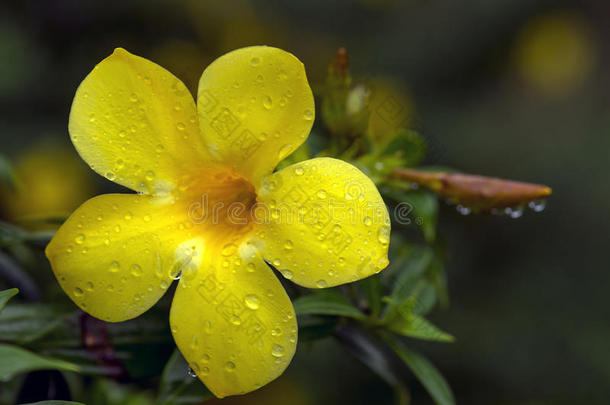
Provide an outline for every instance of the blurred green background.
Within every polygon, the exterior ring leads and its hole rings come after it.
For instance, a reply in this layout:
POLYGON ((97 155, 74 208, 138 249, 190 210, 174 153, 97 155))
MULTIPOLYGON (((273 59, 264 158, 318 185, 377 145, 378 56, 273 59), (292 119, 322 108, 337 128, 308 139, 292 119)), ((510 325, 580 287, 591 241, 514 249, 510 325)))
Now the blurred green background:
MULTIPOLYGON (((437 365, 451 385, 459 404, 489 404, 606 403, 610 393, 610 308, 608 304, 609 268, 604 250, 610 240, 610 191, 607 168, 610 156, 610 88, 609 73, 610 4, 606 1, 513 0, 347 1, 104 1, 8 0, 0 4, 0 152, 12 162, 21 182, 18 192, 2 189, 1 202, 3 220, 68 212, 92 195, 121 190, 88 169, 72 148, 67 131, 68 113, 76 88, 92 67, 119 46, 164 66, 194 90, 205 65, 229 50, 253 44, 275 45, 294 53, 305 64, 312 87, 324 80, 326 69, 340 46, 348 50, 352 75, 362 78, 384 78, 396 90, 396 98, 408 113, 409 124, 430 142, 427 164, 451 166, 466 172, 548 184, 554 191, 545 211, 516 219, 486 215, 460 216, 450 205, 441 207, 440 232, 450 251, 448 268, 451 306, 433 313, 431 319, 458 339, 453 344, 417 343, 437 365)), ((261 392, 238 403, 384 404, 391 403, 391 389, 331 340, 302 345, 286 374, 261 392)), ((413 402, 430 403, 423 389, 413 380, 413 402)), ((46 273, 39 277, 54 282, 46 273)))

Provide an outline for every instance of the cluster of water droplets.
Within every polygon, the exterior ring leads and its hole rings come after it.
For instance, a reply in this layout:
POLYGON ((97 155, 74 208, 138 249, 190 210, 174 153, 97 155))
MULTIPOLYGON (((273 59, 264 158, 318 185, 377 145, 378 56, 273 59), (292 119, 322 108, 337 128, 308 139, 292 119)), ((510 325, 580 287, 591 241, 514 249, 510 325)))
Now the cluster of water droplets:
MULTIPOLYGON (((519 206, 515 206, 500 208, 494 208, 490 210, 490 214, 501 216, 507 216, 511 218, 516 219, 522 217, 524 213, 526 206, 522 205, 517 205, 519 206)), ((546 200, 537 200, 531 201, 527 204, 527 208, 536 213, 541 212, 546 208, 546 200)), ((476 211, 469 207, 461 204, 456 204, 455 208, 458 213, 462 215, 468 215, 476 211)), ((447 204, 453 205, 451 201, 447 201, 447 204)))

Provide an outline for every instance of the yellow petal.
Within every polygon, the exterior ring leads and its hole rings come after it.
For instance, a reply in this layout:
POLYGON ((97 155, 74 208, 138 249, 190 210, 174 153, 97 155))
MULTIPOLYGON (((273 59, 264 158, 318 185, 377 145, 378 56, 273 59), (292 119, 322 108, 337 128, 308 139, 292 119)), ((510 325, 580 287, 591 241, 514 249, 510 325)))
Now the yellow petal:
POLYGON ((179 349, 197 375, 217 397, 241 394, 257 389, 280 375, 290 362, 295 351, 297 335, 296 321, 291 302, 276 276, 258 255, 252 255, 253 249, 242 244, 238 251, 210 252, 197 272, 183 275, 175 295, 170 314, 170 322, 175 341, 179 349))
POLYGON ((199 134, 195 103, 191 95, 182 82, 160 66, 118 47, 113 54, 98 64, 79 86, 75 96, 70 114, 69 129, 72 141, 81 156, 95 171, 113 181, 140 192, 151 193, 158 191, 167 191, 175 186, 179 175, 207 160, 207 151, 199 134))
POLYGON ((385 268, 388 263, 387 255, 390 229, 389 216, 385 205, 373 182, 355 167, 342 161, 330 158, 316 158, 290 166, 265 178, 259 193, 259 205, 256 210, 257 220, 262 223, 263 233, 262 237, 265 241, 264 258, 281 272, 285 277, 302 286, 314 288, 330 287, 364 278, 385 268))
POLYGON ((202 134, 212 154, 247 178, 256 186, 262 176, 272 171, 276 164, 303 143, 308 135, 314 120, 314 102, 312 93, 308 84, 303 64, 293 55, 277 48, 261 46, 254 46, 233 51, 215 60, 204 72, 200 80, 198 92, 198 109, 202 134))
POLYGON ((98 318, 108 321, 122 321, 136 317, 151 307, 165 292, 184 261, 183 252, 177 248, 186 238, 181 229, 189 225, 184 214, 172 204, 162 204, 154 197, 143 195, 128 195, 112 194, 95 197, 78 208, 60 228, 47 247, 46 252, 56 277, 66 293, 80 308, 98 318))

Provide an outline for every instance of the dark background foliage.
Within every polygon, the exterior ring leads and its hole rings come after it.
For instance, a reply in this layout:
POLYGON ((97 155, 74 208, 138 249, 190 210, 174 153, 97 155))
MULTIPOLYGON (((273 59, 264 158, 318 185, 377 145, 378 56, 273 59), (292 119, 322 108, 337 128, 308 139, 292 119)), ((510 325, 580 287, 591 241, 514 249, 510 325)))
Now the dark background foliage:
MULTIPOLYGON (((606 403, 610 390, 610 320, 608 259, 604 253, 610 239, 610 192, 607 167, 610 149, 609 54, 610 5, 605 0, 573 1, 535 0, 327 1, 104 1, 14 0, 0 4, 0 150, 14 162, 43 142, 70 148, 67 127, 69 108, 77 86, 93 66, 119 46, 159 63, 183 79, 192 91, 204 67, 219 55, 238 47, 255 44, 275 45, 290 51, 303 60, 313 87, 322 81, 338 47, 348 48, 353 76, 390 78, 413 107, 412 124, 430 143, 427 163, 455 167, 467 172, 548 184, 554 192, 544 213, 526 213, 519 219, 486 215, 460 216, 452 207, 441 204, 439 231, 449 250, 448 272, 451 306, 432 313, 431 320, 458 339, 453 344, 419 343, 449 381, 459 404, 487 404, 606 403), (519 55, 527 41, 535 41, 536 30, 549 30, 550 45, 542 47, 540 64, 519 55), (577 73, 553 73, 563 66, 577 73)), ((305 403, 354 404, 390 403, 392 390, 332 341, 301 345, 290 369, 277 383, 283 398, 298 397, 305 403)), ((85 173, 86 194, 75 196, 75 204, 94 194, 119 190, 78 163, 66 170, 85 173)), ((429 401, 422 388, 413 382, 414 403, 429 401)), ((35 190, 27 190, 30 201, 41 198, 35 190)), ((39 270, 41 279, 51 280, 46 267, 39 270)), ((5 204, 3 215, 10 219, 11 211, 5 204)))

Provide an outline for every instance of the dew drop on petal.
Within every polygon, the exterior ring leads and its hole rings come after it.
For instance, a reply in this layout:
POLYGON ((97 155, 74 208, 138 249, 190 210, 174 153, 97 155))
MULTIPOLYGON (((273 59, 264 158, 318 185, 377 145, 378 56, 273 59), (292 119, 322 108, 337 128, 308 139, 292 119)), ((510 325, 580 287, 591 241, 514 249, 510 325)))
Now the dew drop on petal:
POLYGON ((131 267, 131 273, 133 276, 138 277, 142 276, 143 272, 142 267, 137 264, 133 264, 131 267))
POLYGON ((271 353, 274 357, 279 358, 284 356, 285 352, 285 351, 284 347, 278 344, 274 344, 272 348, 272 352, 271 353))
POLYGON ((390 237, 390 226, 386 225, 379 227, 377 238, 378 236, 378 240, 381 244, 386 245, 389 243, 390 237))
POLYGON ((75 241, 78 244, 83 244, 86 238, 84 234, 80 234, 76 236, 75 241))
POLYGON ((244 298, 244 302, 247 307, 253 310, 257 310, 260 306, 260 300, 257 296, 253 294, 249 294, 244 298))
POLYGON ((110 271, 108 272, 114 273, 118 272, 120 269, 120 265, 118 261, 112 261, 108 269, 110 271))

